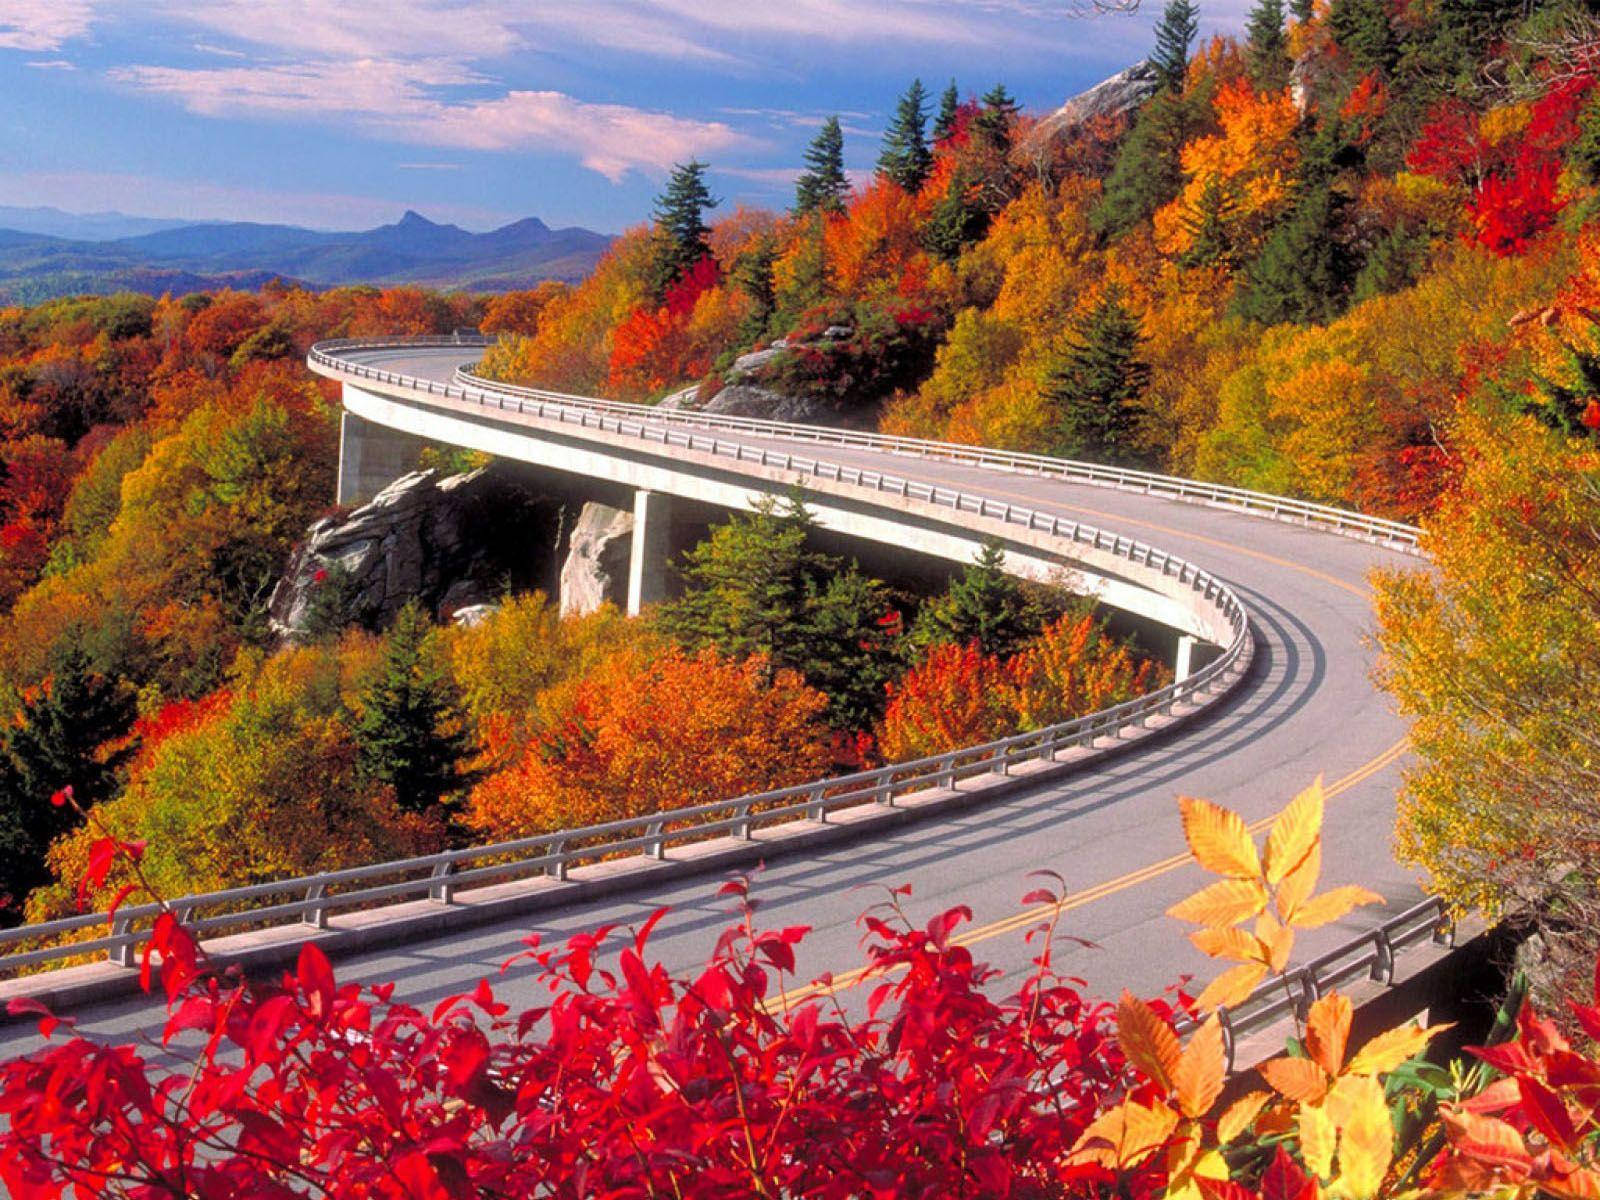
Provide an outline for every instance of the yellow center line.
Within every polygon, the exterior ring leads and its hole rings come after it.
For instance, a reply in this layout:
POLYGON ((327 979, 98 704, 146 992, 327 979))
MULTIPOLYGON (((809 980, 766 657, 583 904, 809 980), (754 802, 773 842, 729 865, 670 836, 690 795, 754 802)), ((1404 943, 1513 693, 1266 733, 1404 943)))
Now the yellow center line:
MULTIPOLYGON (((1060 902, 1059 911, 1076 909, 1187 866, 1193 862, 1191 854, 1183 852, 1066 897, 1060 902)), ((965 947, 1020 929, 1042 920, 1056 909, 1055 905, 1044 904, 1031 907, 986 925, 973 927, 952 938, 950 944, 965 947)), ((812 982, 776 995, 765 1003, 769 1011, 784 1008, 803 1000, 832 994, 856 985, 871 972, 871 968, 857 968, 834 977, 827 983, 812 982)), ((1350 790, 1387 767, 1403 755, 1409 747, 1409 738, 1402 738, 1386 750, 1325 788, 1325 798, 1332 799, 1350 790)), ((1249 825, 1250 833, 1257 834, 1268 828, 1273 818, 1268 816, 1249 825)))

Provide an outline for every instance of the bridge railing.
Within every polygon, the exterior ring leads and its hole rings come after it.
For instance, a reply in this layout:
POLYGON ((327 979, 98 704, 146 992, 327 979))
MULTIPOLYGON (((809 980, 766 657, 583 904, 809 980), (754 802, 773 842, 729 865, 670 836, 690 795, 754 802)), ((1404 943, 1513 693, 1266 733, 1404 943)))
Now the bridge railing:
MULTIPOLYGON (((718 429, 786 440, 864 449, 1049 477, 1245 511, 1257 515, 1324 528, 1410 552, 1416 549, 1420 532, 1415 526, 1316 503, 1250 490, 1150 472, 1008 450, 811 425, 620 402, 500 383, 482 378, 464 368, 455 372, 455 383, 465 391, 491 389, 505 394, 676 425, 718 429)), ((352 340, 319 343, 311 352, 311 359, 342 373, 399 384, 413 378, 337 358, 339 350, 441 345, 490 346, 494 338, 468 339, 443 337, 388 343, 352 340)), ((434 383, 440 395, 446 387, 434 383)))

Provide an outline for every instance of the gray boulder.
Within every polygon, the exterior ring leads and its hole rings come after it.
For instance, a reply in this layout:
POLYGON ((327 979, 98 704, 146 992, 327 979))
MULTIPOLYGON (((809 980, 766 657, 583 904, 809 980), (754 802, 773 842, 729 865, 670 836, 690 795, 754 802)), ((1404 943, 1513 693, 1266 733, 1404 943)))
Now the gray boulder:
POLYGON ((1117 73, 1089 89, 1070 98, 1057 110, 1041 120, 1030 135, 1030 143, 1037 143, 1068 137, 1094 118, 1119 116, 1133 111, 1160 89, 1160 80, 1157 70, 1148 60, 1117 73))
POLYGON ((625 606, 634 519, 632 512, 593 502, 584 504, 568 536, 566 554, 560 571, 559 602, 561 615, 579 615, 593 612, 609 601, 619 607, 625 606))

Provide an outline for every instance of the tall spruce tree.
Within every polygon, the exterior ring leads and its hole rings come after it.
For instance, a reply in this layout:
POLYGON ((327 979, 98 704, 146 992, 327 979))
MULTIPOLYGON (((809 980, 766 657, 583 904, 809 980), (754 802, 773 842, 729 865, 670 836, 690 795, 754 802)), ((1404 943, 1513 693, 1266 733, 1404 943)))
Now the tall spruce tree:
POLYGON ((936 145, 947 140, 955 133, 960 111, 960 93, 956 82, 953 78, 941 96, 940 106, 934 121, 931 138, 936 145))
POLYGON ((705 179, 708 165, 697 160, 675 166, 663 191, 656 200, 653 215, 656 234, 656 250, 650 282, 657 295, 664 293, 683 273, 708 253, 709 228, 705 220, 706 213, 720 203, 711 193, 705 179))
POLYGON ((805 215, 816 211, 835 212, 842 210, 849 186, 843 163, 843 136, 838 116, 831 116, 824 122, 805 153, 806 169, 796 181, 795 215, 805 215))
POLYGON ((1091 212, 1091 222, 1098 232, 1115 237, 1129 230, 1179 195, 1184 182, 1181 161, 1182 147, 1203 128, 1209 117, 1210 105, 1204 96, 1187 96, 1163 89, 1140 108, 1131 130, 1120 147, 1111 172, 1105 182, 1100 201, 1091 212))
POLYGON ((1247 53, 1249 74, 1254 85, 1261 92, 1279 92, 1288 85, 1292 66, 1284 24, 1283 0, 1258 0, 1247 20, 1247 53))
POLYGON ((1303 24, 1311 20, 1315 9, 1315 0, 1290 0, 1290 10, 1295 20, 1303 24))
POLYGON ((1129 463, 1136 458, 1136 438, 1144 412, 1142 402, 1150 377, 1150 367, 1141 354, 1142 338, 1137 317, 1128 308, 1118 287, 1108 288, 1099 303, 1074 324, 1066 352, 1044 380, 1043 392, 1053 414, 1053 453, 1113 463, 1129 463))
POLYGON ((1352 66, 1361 74, 1377 71, 1386 76, 1393 72, 1398 56, 1398 44, 1390 21, 1387 0, 1332 0, 1328 17, 1328 27, 1340 47, 1349 56, 1352 66))
POLYGON ((899 100, 895 115, 886 131, 877 167, 878 172, 908 192, 919 191, 932 166, 932 155, 927 140, 927 93, 920 79, 915 79, 899 100))
POLYGON ((990 540, 944 593, 924 603, 911 630, 910 643, 916 650, 943 643, 976 644, 983 653, 1004 657, 1015 653, 1057 615, 1059 607, 1046 604, 1040 588, 1028 586, 1005 570, 1005 555, 1000 543, 990 540))
POLYGON ((973 131, 976 137, 1000 156, 1008 154, 1011 148, 1014 123, 1020 111, 1020 106, 1001 82, 982 97, 980 110, 973 123, 973 131))
POLYGON ((1198 6, 1189 0, 1168 0, 1155 30, 1155 44, 1150 61, 1156 69, 1164 87, 1175 92, 1182 92, 1191 47, 1198 32, 1198 6))
POLYGON ((397 804, 406 812, 427 813, 468 783, 461 769, 471 746, 466 732, 461 726, 453 685, 424 658, 424 643, 430 624, 414 600, 401 609, 391 629, 379 671, 360 699, 361 712, 355 731, 363 771, 369 778, 393 788, 397 804))
POLYGON ((124 737, 132 726, 136 709, 133 695, 125 686, 96 672, 83 650, 73 647, 51 654, 47 683, 22 703, 0 743, 0 892, 19 904, 28 891, 49 879, 44 855, 52 840, 75 827, 80 819, 74 806, 51 804, 53 794, 70 787, 77 806, 87 809, 112 798, 121 769, 134 750, 130 745, 108 752, 101 748, 124 737))

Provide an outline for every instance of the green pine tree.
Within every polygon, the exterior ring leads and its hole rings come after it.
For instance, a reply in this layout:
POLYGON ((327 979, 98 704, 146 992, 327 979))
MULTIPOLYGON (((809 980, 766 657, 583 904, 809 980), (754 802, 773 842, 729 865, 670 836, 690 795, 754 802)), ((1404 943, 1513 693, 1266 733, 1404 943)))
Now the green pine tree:
POLYGON ((1091 212, 1091 222, 1098 232, 1111 237, 1121 236, 1180 194, 1184 181, 1180 157, 1183 146, 1204 130, 1210 119, 1210 97, 1202 95, 1187 96, 1164 89, 1140 108, 1131 129, 1121 145, 1099 202, 1091 212))
POLYGON ((978 140, 1002 157, 1008 154, 1011 148, 1015 121, 1020 112, 1020 107, 1003 83, 998 84, 982 97, 980 110, 973 122, 973 133, 978 140))
POLYGON ((1387 0, 1333 0, 1329 11, 1328 26, 1338 44, 1347 54, 1355 71, 1363 75, 1376 70, 1386 76, 1393 72, 1399 49, 1389 17, 1387 0))
POLYGON ((1208 180, 1194 209, 1183 216, 1183 224, 1190 236, 1189 247, 1178 258, 1179 265, 1186 268, 1207 267, 1220 264, 1231 267, 1236 265, 1231 230, 1228 219, 1235 207, 1226 187, 1218 175, 1212 175, 1208 180))
POLYGON ((863 574, 856 565, 811 548, 816 522, 797 494, 782 504, 767 500, 713 530, 710 537, 688 552, 680 569, 685 589, 678 599, 659 606, 654 619, 666 634, 693 651, 710 646, 735 659, 764 654, 774 669, 792 668, 830 698, 830 723, 844 730, 865 729, 882 709, 885 684, 896 668, 896 656, 880 620, 891 609, 886 585, 863 574))
POLYGON ((1042 389, 1054 415, 1052 454, 1123 464, 1137 459, 1136 441, 1143 414, 1142 400, 1150 379, 1150 367, 1141 355, 1142 338, 1137 317, 1126 306, 1119 288, 1108 288, 1100 302, 1073 325, 1067 352, 1045 378, 1042 389))
POLYGON ((1189 0, 1168 0, 1155 30, 1155 45, 1150 61, 1156 69, 1164 87, 1175 92, 1183 91, 1190 50, 1198 32, 1198 6, 1189 0))
POLYGON ((471 749, 467 732, 462 727, 454 689, 438 668, 428 662, 423 649, 430 623, 414 600, 401 609, 391 629, 377 675, 362 694, 355 731, 362 769, 369 778, 393 788, 397 804, 407 812, 426 813, 468 784, 461 767, 471 749))
POLYGON ((915 79, 899 100, 895 115, 886 131, 877 167, 878 172, 908 192, 918 192, 932 166, 932 155, 927 142, 927 94, 920 79, 915 79))
POLYGON ((922 231, 922 242, 932 252, 949 261, 955 261, 968 246, 975 244, 983 238, 989 226, 989 215, 975 197, 973 183, 965 171, 957 170, 951 176, 944 195, 936 202, 922 231))
POLYGON ((720 203, 711 193, 705 179, 708 164, 692 160, 675 166, 663 191, 656 200, 653 215, 656 233, 656 253, 650 281, 657 295, 664 293, 681 275, 709 252, 708 239, 710 230, 705 220, 706 213, 720 203))
POLYGON ((1302 191, 1290 215, 1272 232, 1257 259, 1248 266, 1235 306, 1240 315, 1264 324, 1325 322, 1342 312, 1356 274, 1356 266, 1340 235, 1345 199, 1326 184, 1302 191))
POLYGON ((794 214, 803 215, 816 211, 833 212, 842 211, 849 186, 843 163, 843 136, 838 116, 831 116, 825 121, 803 157, 807 168, 797 179, 794 214))
POLYGON ((975 642, 983 653, 1005 657, 1015 653, 1057 615, 1063 606, 1047 604, 1043 591, 1006 572, 1004 550, 997 541, 989 541, 943 594, 926 601, 919 612, 910 632, 910 647, 920 651, 937 644, 952 643, 963 646, 975 642))
POLYGON ((1247 22, 1247 50, 1249 71, 1254 87, 1263 92, 1279 92, 1288 86, 1292 66, 1284 23, 1285 17, 1282 0, 1257 0, 1247 22))
POLYGON ((73 647, 52 653, 46 684, 23 702, 0 743, 0 892, 10 899, 0 910, 19 905, 29 890, 49 880, 44 854, 53 840, 78 825, 79 817, 73 805, 54 805, 51 797, 69 787, 77 806, 87 809, 113 798, 122 767, 134 750, 130 745, 109 752, 102 748, 126 736, 137 712, 133 696, 125 686, 95 671, 83 649, 73 647))
POLYGON ((941 95, 940 106, 933 125, 932 138, 935 144, 948 140, 955 131, 960 109, 960 95, 956 82, 953 78, 948 86, 941 95))
POLYGON ((1290 11, 1297 22, 1304 23, 1310 21, 1314 13, 1315 0, 1290 0, 1290 11))
POLYGON ((730 272, 730 283, 752 301, 751 311, 742 323, 737 341, 741 345, 748 345, 763 338, 776 308, 776 291, 775 268, 778 250, 777 239, 769 233, 759 236, 736 257, 730 272))

